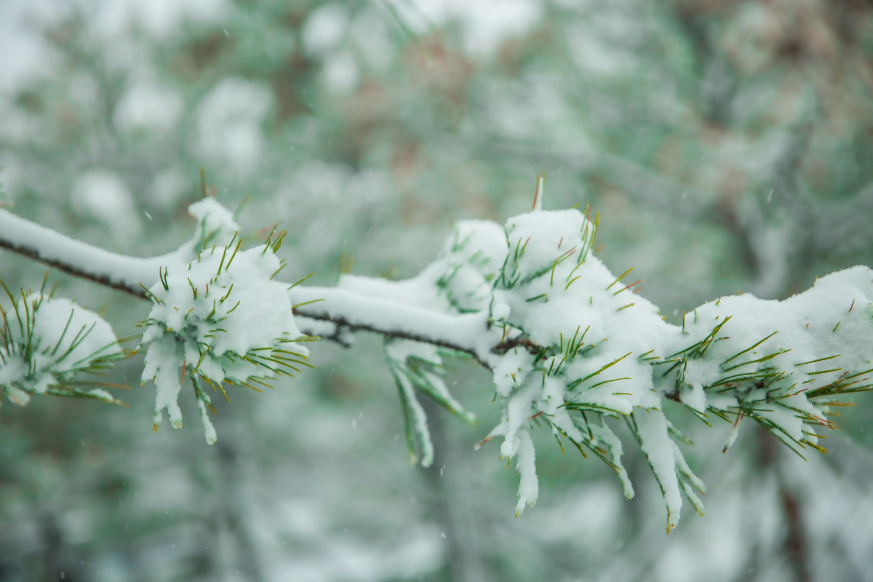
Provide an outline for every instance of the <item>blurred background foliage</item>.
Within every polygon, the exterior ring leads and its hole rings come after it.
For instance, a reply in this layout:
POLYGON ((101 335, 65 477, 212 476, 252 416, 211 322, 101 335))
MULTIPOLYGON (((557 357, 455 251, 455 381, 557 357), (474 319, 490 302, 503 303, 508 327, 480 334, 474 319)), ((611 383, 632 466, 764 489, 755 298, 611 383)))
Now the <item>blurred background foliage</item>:
MULTIPOLYGON (((635 265, 647 295, 673 321, 702 302, 739 291, 780 299, 807 288, 818 275, 857 264, 873 265, 873 93, 873 4, 864 0, 79 0, 3 0, 0 7, 0 182, 14 213, 110 250, 144 256, 168 251, 186 239, 192 224, 185 207, 199 196, 198 168, 203 166, 222 203, 234 208, 250 196, 241 221, 251 233, 279 224, 290 231, 282 251, 294 280, 314 270, 316 284, 335 285, 342 255, 354 255, 353 273, 394 278, 413 276, 434 257, 456 218, 505 219, 530 207, 536 174, 547 172, 546 209, 591 204, 602 213, 598 255, 616 272, 635 265)), ((409 468, 397 398, 376 337, 360 336, 351 351, 326 343, 315 347, 316 370, 263 395, 235 393, 218 405, 218 444, 208 448, 196 423, 151 435, 151 388, 139 388, 140 358, 123 363, 112 379, 134 385, 128 409, 40 398, 25 410, 4 405, 0 422, 0 580, 213 581, 596 581, 873 580, 873 466, 870 401, 844 414, 844 429, 829 436, 831 454, 800 461, 774 445, 770 436, 748 427, 728 456, 718 454, 730 427, 686 421, 696 445, 685 453, 708 486, 706 519, 687 512, 678 530, 665 537, 660 492, 636 449, 626 453, 639 496, 628 503, 607 467, 560 451, 545 430, 536 435, 542 496, 536 508, 513 520, 515 475, 496 460, 497 448, 470 449, 498 417, 488 374, 465 360, 448 363, 457 395, 484 421, 474 428, 430 410, 438 455, 432 469, 409 468)), ((63 293, 94 309, 104 307, 119 336, 134 335, 148 304, 53 272, 63 293)), ((38 286, 45 268, 6 253, 0 255, 0 277, 14 287, 38 286)))

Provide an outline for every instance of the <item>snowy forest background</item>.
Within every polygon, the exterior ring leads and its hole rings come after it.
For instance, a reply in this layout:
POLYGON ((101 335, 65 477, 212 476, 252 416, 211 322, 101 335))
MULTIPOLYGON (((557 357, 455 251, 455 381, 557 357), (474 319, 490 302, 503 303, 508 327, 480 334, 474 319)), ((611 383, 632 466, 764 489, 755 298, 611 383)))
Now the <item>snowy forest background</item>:
MULTIPOLYGON (((352 273, 401 278, 414 275, 433 258, 457 218, 504 219, 530 208, 537 173, 547 172, 547 209, 591 203, 602 213, 598 255, 617 272, 634 265, 647 296, 675 323, 683 310, 737 290, 780 299, 808 288, 816 276, 857 264, 873 266, 873 6, 862 0, 402 0, 329 2, 297 0, 2 0, 0 4, 0 184, 17 214, 109 250, 145 256, 171 251, 191 234, 185 207, 198 198, 201 165, 230 209, 251 196, 240 222, 252 232, 277 223, 290 231, 281 253, 294 280, 314 270, 313 283, 333 286, 353 255, 352 273)), ((466 361, 449 362, 449 384, 481 422, 473 428, 430 408, 437 457, 431 469, 409 468, 396 389, 383 360, 380 338, 360 335, 351 351, 325 342, 313 347, 313 370, 267 394, 237 393, 217 405, 218 444, 208 447, 195 421, 180 431, 151 432, 152 389, 138 389, 141 358, 121 363, 111 380, 132 385, 129 410, 92 402, 42 398, 26 408, 4 406, 0 420, 0 581, 64 580, 381 581, 873 580, 873 434, 863 428, 873 416, 873 403, 861 396, 826 443, 831 453, 800 461, 763 430, 747 428, 727 455, 719 454, 730 426, 722 422, 710 430, 687 413, 682 429, 698 443, 684 454, 708 486, 706 518, 689 516, 666 537, 660 492, 639 451, 630 446, 625 460, 639 495, 627 502, 611 470, 595 460, 563 456, 548 431, 536 432, 541 495, 536 507, 513 520, 517 478, 496 460, 497 449, 470 450, 499 418, 487 372, 466 361)), ((64 295, 105 314, 121 338, 135 334, 148 304, 53 271, 64 295)), ((0 254, 0 277, 13 287, 39 287, 46 268, 6 252, 0 254)))

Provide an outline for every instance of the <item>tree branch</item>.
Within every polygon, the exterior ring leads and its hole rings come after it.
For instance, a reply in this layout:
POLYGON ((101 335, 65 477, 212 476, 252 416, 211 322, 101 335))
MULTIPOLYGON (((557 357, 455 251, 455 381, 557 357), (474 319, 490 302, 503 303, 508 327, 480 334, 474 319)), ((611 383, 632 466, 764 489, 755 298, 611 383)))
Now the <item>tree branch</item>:
MULTIPOLYGON (((340 330, 367 331, 390 337, 423 342, 470 355, 487 368, 491 369, 492 349, 500 343, 502 330, 488 327, 485 314, 449 315, 384 299, 359 295, 343 289, 300 286, 290 290, 295 315, 305 319, 329 323, 334 326, 326 336, 332 339, 341 338, 340 330)), ((109 252, 74 239, 16 216, 0 209, 0 247, 4 248, 62 271, 146 300, 144 288, 151 288, 156 282, 155 277, 162 266, 172 269, 185 268, 192 258, 183 248, 165 255, 151 258, 131 257, 109 252)), ((308 333, 318 326, 307 326, 302 322, 308 333)))
POLYGON ((97 248, 16 216, 4 210, 0 210, 0 247, 45 264, 71 275, 87 279, 99 284, 145 299, 145 294, 140 286, 140 282, 150 286, 159 267, 169 262, 178 263, 178 259, 173 254, 149 259, 124 256, 97 248))

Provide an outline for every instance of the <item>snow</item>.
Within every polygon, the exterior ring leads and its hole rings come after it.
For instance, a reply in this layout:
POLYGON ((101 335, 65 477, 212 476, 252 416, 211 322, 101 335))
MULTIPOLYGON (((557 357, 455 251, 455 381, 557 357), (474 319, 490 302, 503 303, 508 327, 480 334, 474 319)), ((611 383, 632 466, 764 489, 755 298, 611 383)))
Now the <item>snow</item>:
MULTIPOLYGON (((510 337, 527 337, 540 347, 537 356, 518 348, 509 350, 494 367, 496 392, 503 402, 504 416, 490 436, 504 436, 500 454, 510 457, 518 455, 530 420, 537 417, 549 424, 557 437, 565 436, 578 446, 603 447, 628 496, 633 496, 633 488, 621 463, 622 445, 606 425, 591 424, 571 411, 587 410, 589 414, 630 415, 640 408, 657 408, 661 399, 653 390, 652 365, 642 357, 651 354, 669 338, 679 335, 679 330, 663 321, 654 305, 633 293, 632 285, 611 273, 591 252, 597 224, 577 210, 541 211, 543 184, 540 179, 534 211, 509 219, 505 227, 508 255, 497 279, 491 309, 510 330, 510 337)), ((670 490, 670 528, 677 523, 681 498, 676 502, 680 487, 673 462, 673 448, 664 424, 663 439, 656 448, 668 447, 670 472, 660 471, 670 490)))
MULTIPOLYGON (((140 283, 147 287, 154 287, 160 267, 185 268, 207 236, 219 241, 227 240, 239 228, 232 218, 232 213, 213 199, 207 198, 189 206, 189 212, 201 217, 192 239, 175 251, 158 257, 142 258, 121 255, 91 246, 18 217, 0 208, 0 241, 32 253, 45 262, 65 265, 78 272, 102 279, 137 294, 141 292, 140 283), (221 232, 212 232, 209 228, 218 228, 221 232)), ((319 301, 298 308, 299 312, 311 320, 340 321, 357 328, 376 330, 384 333, 457 346, 484 361, 489 358, 490 348, 500 340, 501 332, 487 326, 487 315, 474 313, 452 316, 412 306, 400 305, 395 301, 366 296, 340 288, 311 287, 300 285, 289 291, 293 305, 319 301)))
POLYGON ((735 442, 738 436, 739 432, 740 422, 737 422, 732 428, 724 447, 723 452, 727 452, 731 448, 735 442))
POLYGON ((476 420, 476 415, 465 410, 463 406, 449 391, 442 377, 443 360, 437 347, 431 344, 404 340, 393 340, 386 343, 386 354, 390 364, 394 366, 408 377, 413 377, 417 386, 444 405, 447 410, 460 416, 465 420, 472 423, 476 420))
POLYGON ((107 391, 100 389, 92 389, 87 393, 101 400, 113 402, 114 398, 107 391))
POLYGON ((487 309, 491 301, 493 283, 506 257, 506 241, 503 228, 493 222, 473 220, 466 220, 456 223, 452 236, 446 241, 437 259, 414 278, 399 282, 349 275, 343 276, 339 284, 339 289, 347 289, 366 296, 390 299, 399 303, 424 307, 446 313, 478 312, 487 309))
MULTIPOLYGON (((70 395, 78 390, 67 385, 78 372, 93 371, 94 367, 123 357, 123 353, 111 328, 100 316, 63 298, 52 298, 42 292, 25 295, 3 312, 0 321, 0 387, 15 404, 26 405, 29 401, 29 395, 42 394, 57 388, 70 395)), ((89 394, 100 399, 115 402, 109 393, 93 389, 89 394)))
POLYGON ((504 418, 492 434, 499 434, 505 437, 500 450, 502 457, 511 458, 515 456, 521 444, 519 434, 527 424, 533 412, 533 404, 536 397, 536 387, 534 383, 530 382, 509 398, 505 408, 504 418))
MULTIPOLYGON (((161 410, 166 409, 174 428, 182 428, 181 410, 178 405, 178 395, 181 389, 181 369, 184 363, 183 356, 172 335, 167 334, 162 337, 153 338, 148 344, 148 349, 144 362, 143 378, 152 380, 157 387, 154 420, 156 426, 160 425, 162 418, 161 410)), ((144 345, 147 340, 144 336, 144 345)))
MULTIPOLYGON (((677 372, 679 381, 693 386, 692 393, 682 396, 684 402, 702 412, 701 404, 735 416, 741 406, 745 413, 774 424, 776 435, 799 453, 807 444, 818 445, 815 424, 806 424, 804 419, 826 427, 827 398, 833 395, 846 394, 864 385, 873 363, 863 347, 869 344, 869 323, 873 293, 873 273, 868 267, 855 267, 819 278, 811 289, 783 301, 763 300, 747 295, 724 297, 706 304, 686 316, 686 335, 674 338, 667 347, 668 352, 688 351, 678 358, 684 362, 677 372), (688 347, 709 337, 720 323, 718 331, 704 351, 695 353, 688 347), (693 404, 687 398, 697 398, 693 404)), ((664 385, 674 381, 674 377, 666 377, 664 385)))
POLYGON ((72 239, 64 235, 17 217, 6 211, 0 209, 0 239, 8 242, 16 248, 33 250, 40 259, 65 265, 107 280, 111 283, 135 288, 140 280, 149 281, 155 277, 160 262, 149 259, 141 259, 120 255, 99 249, 72 239))
POLYGON ((539 488, 535 467, 535 449, 529 434, 526 431, 518 432, 518 447, 517 466, 520 476, 520 483, 518 493, 518 502, 516 508, 516 516, 520 515, 526 505, 533 506, 537 500, 539 488))
POLYGON ((7 243, 11 248, 29 252, 46 263, 63 265, 77 272, 105 280, 114 285, 122 287, 136 294, 140 293, 140 283, 147 287, 153 286, 161 267, 186 266, 208 235, 212 241, 225 241, 240 228, 233 220, 232 213, 210 197, 189 205, 189 212, 199 220, 193 238, 177 250, 158 257, 142 258, 119 255, 81 242, 18 217, 8 211, 0 209, 0 241, 7 243))
MULTIPOLYGON (((421 449, 421 464, 424 468, 431 466, 434 454, 434 450, 429 430, 427 424, 427 419, 426 414, 417 399, 411 383, 407 377, 402 375, 396 375, 397 381, 403 393, 403 401, 408 410, 407 414, 411 415, 411 426, 418 435, 421 449)), ((414 456, 410 458, 414 462, 414 456)))
POLYGON ((501 331, 487 325, 487 315, 476 313, 456 315, 445 314, 417 307, 400 304, 390 300, 364 296, 342 288, 306 287, 302 285, 289 290, 294 305, 312 301, 319 301, 295 309, 303 316, 314 319, 338 321, 355 329, 377 331, 385 335, 405 337, 465 351, 485 362, 492 360, 490 349, 500 341, 501 331))
POLYGON ((603 418, 603 425, 590 424, 589 427, 595 438, 595 443, 604 446, 610 452, 610 460, 614 466, 623 487, 623 491, 627 499, 633 498, 635 494, 634 489, 627 472, 621 462, 621 458, 623 455, 623 446, 621 441, 606 424, 603 418))
MULTIPOLYGON (((29 251, 47 262, 62 264, 136 292, 141 282, 152 288, 153 296, 164 297, 186 308, 181 314, 166 305, 153 305, 152 323, 169 322, 184 332, 183 315, 191 314, 186 323, 196 323, 182 342, 177 343, 173 335, 148 329, 143 341, 148 345, 143 378, 155 379, 159 387, 156 398, 156 425, 160 422, 161 411, 167 409, 173 426, 181 426, 181 412, 177 403, 183 363, 194 364, 199 358, 198 346, 207 346, 218 360, 226 353, 246 354, 249 348, 268 347, 307 356, 306 349, 289 341, 302 335, 294 324, 287 284, 271 281, 270 276, 282 265, 273 252, 260 247, 239 252, 232 265, 216 277, 220 258, 210 246, 202 260, 197 260, 197 249, 206 248, 204 243, 230 245, 240 231, 231 212, 209 197, 189 206, 189 211, 198 221, 193 238, 176 251, 163 256, 145 259, 122 256, 95 248, 0 210, 0 238, 15 248, 29 251), (212 324, 226 316, 236 327, 220 333, 212 324), (155 281, 159 272, 166 272, 165 281, 173 283, 172 294, 155 281), (188 284, 189 276, 201 289, 200 301, 196 301, 188 284), (232 316, 230 296, 240 304, 232 316), (211 298, 204 285, 210 279, 213 283, 211 298), (266 340, 280 340, 281 346, 271 343, 266 340), (261 325, 249 325, 247 321, 257 321, 261 325)), ((29 327, 44 346, 52 339, 58 348, 50 353, 35 352, 30 358, 34 366, 27 366, 18 352, 10 353, 10 347, 0 348, 5 361, 0 367, 0 377, 10 398, 22 405, 28 401, 27 391, 41 393, 79 369, 88 367, 92 357, 116 357, 121 354, 110 326, 95 314, 60 298, 40 301, 36 313, 32 306, 37 296, 27 298, 30 314, 39 313, 29 327), (75 332, 89 329, 88 334, 76 340, 75 332), (69 332, 65 336, 63 327, 69 319, 69 332), (25 389, 11 386, 12 381, 25 389)), ((259 373, 266 369, 243 360, 216 364, 212 356, 200 364, 222 379, 245 381, 253 376, 252 369, 257 368, 259 373)), ((24 327, 13 326, 7 336, 13 342, 24 333, 24 327)), ((207 439, 211 429, 206 425, 207 439)))
MULTIPOLYGON (((194 239, 198 244, 206 240, 211 244, 226 245, 234 235, 239 233, 240 227, 236 222, 232 212, 211 197, 207 197, 190 205, 187 212, 198 221, 198 231, 194 239)), ((199 249, 194 248, 195 252, 199 249)))
POLYGON ((206 442, 211 445, 217 442, 217 436, 214 428, 208 415, 207 405, 209 404, 209 397, 204 394, 202 398, 198 398, 197 402, 201 420, 203 425, 206 442))
MULTIPOLYGON (((438 258, 415 278, 397 282, 359 276, 343 275, 338 289, 356 294, 355 302, 360 309, 364 298, 371 306, 364 312, 371 321, 378 320, 378 329, 385 330, 399 324, 405 326, 397 335, 414 339, 432 339, 435 333, 453 338, 449 343, 477 357, 481 362, 496 361, 490 351, 502 332, 496 327, 489 327, 484 312, 491 303, 491 285, 505 257, 505 241, 502 230, 496 224, 479 221, 463 221, 458 223, 438 258), (397 318, 398 313, 410 311, 410 307, 427 314, 425 318, 409 313, 403 318, 397 318), (478 312, 470 317, 456 314, 468 312, 478 312), (458 326, 461 320, 469 326, 458 326)), ((386 343, 386 359, 401 391, 406 415, 412 420, 421 445, 423 466, 430 466, 433 451, 424 411, 419 405, 413 387, 432 398, 448 411, 467 422, 475 422, 475 416, 465 410, 449 391, 442 377, 442 361, 437 346, 419 341, 388 339, 386 343)), ((323 301, 311 306, 337 312, 337 302, 335 293, 327 293, 323 301)), ((415 458, 414 450, 410 448, 411 458, 415 458)))
POLYGON ((640 439, 641 447, 658 481, 664 496, 668 515, 667 522, 667 533, 678 524, 682 501, 678 480, 676 476, 676 464, 675 449, 668 433, 667 420, 661 411, 655 410, 649 410, 634 414, 637 433, 640 439))
MULTIPOLYGON (((702 383, 698 382, 687 383, 680 388, 680 399, 685 405, 701 413, 705 412, 707 405, 707 400, 706 395, 703 389, 702 383)), ((686 381, 690 380, 689 379, 686 371, 686 381)))
POLYGON ((526 378, 533 365, 534 356, 528 353, 525 349, 517 348, 513 348, 506 353, 497 363, 493 370, 494 374, 493 380, 496 394, 504 398, 508 397, 526 378))
MULTIPOLYGON (((459 223, 437 260, 412 279, 398 282, 344 276, 337 291, 317 290, 326 300, 311 307, 320 317, 355 312, 347 321, 363 328, 389 330, 421 340, 444 341, 467 350, 493 370, 495 392, 503 407, 502 420, 481 444, 502 436, 501 455, 511 458, 520 456, 532 418, 547 423, 558 438, 565 437, 580 446, 600 448, 620 479, 629 498, 634 489, 621 462, 622 444, 605 423, 594 424, 574 415, 577 409, 596 416, 634 417, 639 441, 666 498, 668 531, 678 524, 684 494, 701 515, 703 484, 692 472, 675 441, 682 440, 662 411, 664 398, 670 395, 701 416, 711 416, 713 411, 732 421, 742 408, 753 408, 756 420, 769 423, 775 434, 798 451, 819 440, 806 420, 825 424, 826 404, 816 407, 798 387, 797 377, 818 389, 873 367, 858 346, 866 345, 868 332, 863 323, 873 310, 870 298, 873 279, 868 268, 856 268, 820 279, 811 291, 783 302, 761 300, 751 296, 725 297, 687 314, 685 326, 668 325, 655 306, 634 292, 635 282, 629 269, 618 278, 591 253, 597 221, 577 210, 541 211, 541 195, 534 211, 509 219, 504 227, 480 220, 459 223), (536 354, 518 346, 497 354, 490 349, 504 341, 527 340, 538 346, 536 354), (771 374, 773 369, 785 373, 765 388, 752 385, 763 374, 771 374), (730 358, 778 329, 779 333, 738 359, 730 358), (417 321, 411 308, 424 308, 429 319, 417 321), (826 358, 838 353, 841 366, 826 358), (490 327, 478 317, 489 312, 490 327), (346 290, 357 297, 339 295, 346 290)), ((518 498, 530 499, 533 458, 517 459, 526 468, 518 498)), ((314 297, 312 289, 296 290, 299 299, 314 297)))
POLYGON ((499 362, 490 351, 500 340, 503 331, 488 324, 486 309, 490 303, 492 282, 505 258, 505 238, 499 225, 483 221, 463 221, 458 223, 438 258, 415 278, 399 282, 344 274, 336 289, 297 286, 290 291, 294 304, 320 300, 299 309, 300 314, 317 319, 341 320, 353 327, 376 330, 386 334, 443 345, 450 345, 467 352, 488 365, 499 362))
MULTIPOLYGON (((215 246, 202 252, 185 268, 166 268, 162 280, 149 289, 153 305, 148 317, 142 324, 146 329, 140 346, 146 350, 143 384, 150 379, 156 384, 155 427, 160 426, 163 410, 167 410, 173 427, 182 428, 182 417, 177 401, 185 371, 198 375, 214 387, 224 382, 252 387, 249 382, 261 383, 307 366, 308 349, 294 341, 303 336, 296 325, 286 284, 271 280, 283 265, 269 244, 240 251, 241 243, 235 232, 221 247, 215 246)), ((204 231, 216 234, 203 240, 222 240, 229 227, 235 226, 230 215, 210 199, 205 199, 190 211, 198 217, 204 231)), ((204 422, 208 442, 213 431, 209 422, 204 422)))
MULTIPOLYGON (((34 362, 37 368, 51 368, 56 372, 69 372, 88 364, 93 358, 112 356, 122 354, 116 338, 109 324, 94 312, 83 308, 64 298, 49 298, 44 295, 31 295, 26 298, 32 315, 31 333, 35 343, 43 349, 53 345, 51 352, 34 353, 34 362)), ((16 337, 14 325, 11 327, 12 337, 16 337)), ((23 302, 19 302, 19 312, 23 307, 23 302)))

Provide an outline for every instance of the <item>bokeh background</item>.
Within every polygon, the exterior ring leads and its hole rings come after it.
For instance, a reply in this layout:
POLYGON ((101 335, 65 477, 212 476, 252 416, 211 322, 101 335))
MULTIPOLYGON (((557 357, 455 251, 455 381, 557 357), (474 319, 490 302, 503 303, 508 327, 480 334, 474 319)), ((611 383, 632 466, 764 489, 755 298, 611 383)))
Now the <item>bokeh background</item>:
MULTIPOLYGON (((873 4, 861 0, 0 0, 0 180, 6 201, 19 215, 107 249, 143 256, 167 252, 188 238, 192 224, 185 207, 199 196, 198 169, 203 166, 221 201, 233 209, 249 196, 241 221, 250 233, 278 223, 290 232, 281 251, 293 279, 315 270, 315 284, 335 285, 343 256, 354 255, 352 273, 393 278, 411 277, 433 259, 456 218, 505 219, 530 207, 537 173, 546 171, 546 209, 591 204, 602 213, 598 255, 617 273, 635 265, 647 295, 672 319, 707 300, 739 291, 780 299, 807 288, 818 275, 857 264, 873 265, 873 4)), ((832 452, 800 460, 750 424, 727 455, 720 454, 729 425, 707 427, 676 409, 696 444, 684 453, 708 487, 704 519, 686 508, 680 527, 667 537, 659 491, 632 439, 626 438, 626 462, 639 495, 628 502, 609 468, 560 450, 546 430, 535 432, 541 490, 538 506, 514 520, 516 475, 497 460, 497 447, 471 450, 499 417, 487 372, 466 361, 448 362, 449 384, 483 423, 470 428, 430 407, 437 457, 432 469, 409 467, 400 409, 378 338, 360 335, 350 351, 324 342, 313 351, 317 368, 267 394, 232 392, 231 403, 217 402, 219 443, 207 447, 190 401, 184 430, 151 432, 152 387, 139 388, 141 357, 122 363, 112 379, 132 385, 129 409, 43 397, 22 410, 5 402, 0 419, 0 581, 241 581, 267 582, 794 581, 873 580, 873 429, 873 400, 861 397, 826 443, 832 452)), ((120 337, 135 334, 149 304, 54 272, 62 293, 93 309, 104 308, 120 337)), ((0 252, 0 277, 13 287, 38 286, 46 268, 0 252)))

